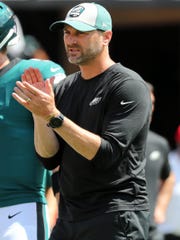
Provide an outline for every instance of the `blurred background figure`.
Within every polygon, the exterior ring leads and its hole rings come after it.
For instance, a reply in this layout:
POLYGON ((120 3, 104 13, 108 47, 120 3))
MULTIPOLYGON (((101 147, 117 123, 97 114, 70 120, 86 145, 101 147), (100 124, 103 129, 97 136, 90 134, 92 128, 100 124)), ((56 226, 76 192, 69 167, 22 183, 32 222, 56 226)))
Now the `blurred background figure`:
POLYGON ((49 59, 49 56, 47 52, 39 41, 35 36, 31 35, 25 35, 24 37, 25 41, 25 45, 24 52, 23 51, 24 58, 32 58, 45 59, 43 60, 49 59))
POLYGON ((176 144, 176 148, 172 150, 169 154, 169 162, 172 169, 175 175, 175 183, 171 200, 170 201, 167 211, 167 217, 165 222, 159 226, 159 228, 165 235, 165 240, 180 240, 180 124, 175 131, 174 139, 176 144))
MULTIPOLYGON (((168 141, 162 136, 150 130, 149 129, 147 140, 147 145, 146 156, 147 160, 146 165, 146 170, 147 188, 149 197, 150 207, 150 227, 149 236, 148 240, 164 240, 163 235, 159 230, 158 232, 157 224, 164 222, 166 217, 166 212, 171 196, 174 183, 174 175, 171 170, 169 165, 168 156, 170 148, 168 141)), ((148 83, 149 88, 151 92, 152 106, 152 116, 154 111, 155 105, 155 99, 154 88, 152 84, 148 83)))

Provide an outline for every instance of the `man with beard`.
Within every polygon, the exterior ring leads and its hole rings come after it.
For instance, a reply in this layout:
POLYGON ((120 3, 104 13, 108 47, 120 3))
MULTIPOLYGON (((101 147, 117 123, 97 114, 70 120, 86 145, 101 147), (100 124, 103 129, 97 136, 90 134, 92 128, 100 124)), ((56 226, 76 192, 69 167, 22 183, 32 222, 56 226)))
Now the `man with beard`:
POLYGON ((70 75, 53 90, 49 79, 45 81, 37 69, 31 68, 24 72, 22 76, 22 82, 18 81, 12 96, 21 104, 33 113, 35 128, 35 143, 37 154, 47 169, 52 169, 60 165, 59 179, 60 189, 59 218, 49 240, 68 240, 72 239, 85 240, 120 240, 124 239, 143 240, 148 238, 149 216, 144 167, 145 167, 145 147, 147 134, 149 127, 151 111, 151 102, 149 90, 143 79, 135 72, 112 60, 109 54, 109 46, 112 36, 112 21, 109 12, 101 5, 94 3, 82 3, 69 10, 64 21, 58 20, 49 27, 53 31, 63 27, 65 48, 69 62, 79 66, 80 71, 70 75), (24 98, 32 99, 27 103, 24 98))

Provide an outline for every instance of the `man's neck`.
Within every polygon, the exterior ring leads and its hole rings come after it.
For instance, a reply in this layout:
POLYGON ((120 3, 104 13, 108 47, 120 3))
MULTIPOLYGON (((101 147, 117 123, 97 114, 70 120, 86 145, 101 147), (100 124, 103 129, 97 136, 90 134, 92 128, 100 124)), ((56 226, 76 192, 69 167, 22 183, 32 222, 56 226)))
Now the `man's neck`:
POLYGON ((116 63, 114 61, 113 62, 110 58, 105 61, 101 62, 96 61, 91 64, 87 65, 83 65, 79 66, 80 68, 81 74, 84 79, 88 79, 87 80, 92 78, 100 74, 106 70, 111 66, 116 63))

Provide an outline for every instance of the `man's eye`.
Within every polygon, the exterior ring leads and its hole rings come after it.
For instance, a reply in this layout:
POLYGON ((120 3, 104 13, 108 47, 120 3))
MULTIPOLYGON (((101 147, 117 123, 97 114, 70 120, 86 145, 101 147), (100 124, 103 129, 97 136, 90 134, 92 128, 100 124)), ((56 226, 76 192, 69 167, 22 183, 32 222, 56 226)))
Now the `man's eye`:
POLYGON ((86 35, 88 33, 79 31, 77 34, 78 35, 86 35))

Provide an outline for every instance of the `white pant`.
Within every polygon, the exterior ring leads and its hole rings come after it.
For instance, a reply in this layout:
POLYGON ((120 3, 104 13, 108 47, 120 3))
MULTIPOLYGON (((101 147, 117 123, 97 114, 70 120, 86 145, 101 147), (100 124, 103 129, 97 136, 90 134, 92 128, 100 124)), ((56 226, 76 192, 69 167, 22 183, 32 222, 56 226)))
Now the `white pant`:
MULTIPOLYGON (((38 217, 37 204, 35 203, 27 203, 25 204, 20 204, 6 207, 0 208, 0 240, 40 240, 37 233, 38 231, 38 227, 41 227, 44 229, 42 231, 46 236, 40 239, 47 240, 49 236, 49 231, 47 228, 47 223, 40 226, 39 226, 38 221, 38 217)), ((42 206, 42 211, 41 216, 45 214, 47 216, 47 207, 43 205, 42 206)), ((46 217, 45 217, 46 220, 48 218, 46 217)))

